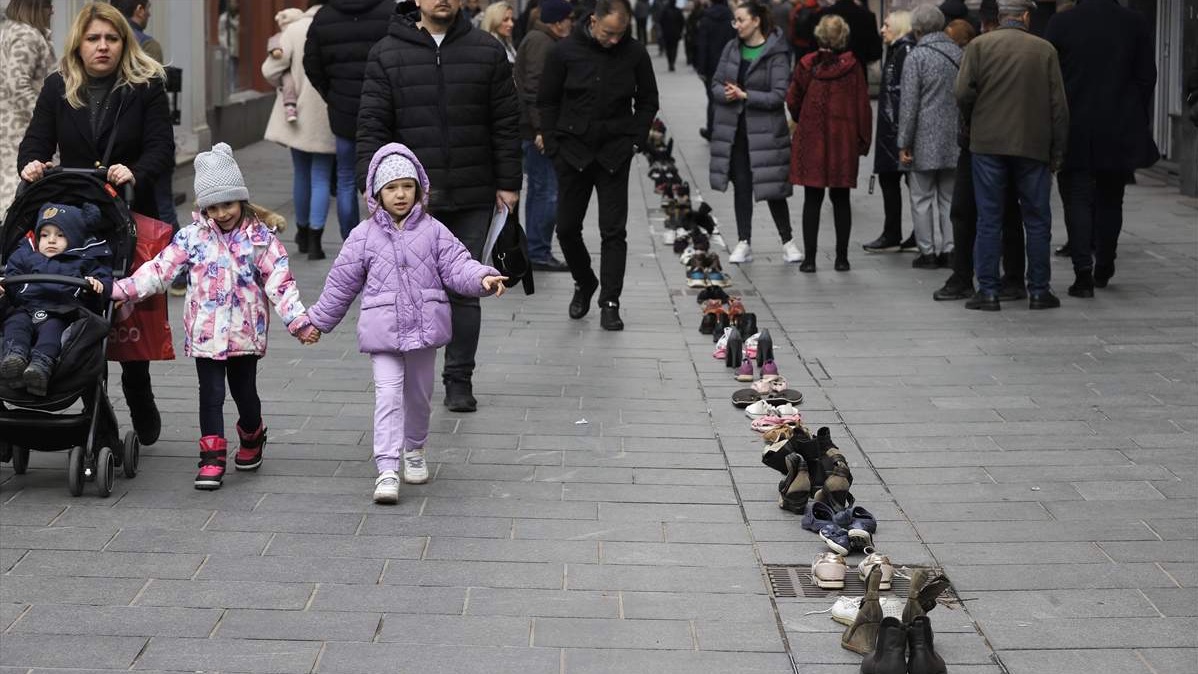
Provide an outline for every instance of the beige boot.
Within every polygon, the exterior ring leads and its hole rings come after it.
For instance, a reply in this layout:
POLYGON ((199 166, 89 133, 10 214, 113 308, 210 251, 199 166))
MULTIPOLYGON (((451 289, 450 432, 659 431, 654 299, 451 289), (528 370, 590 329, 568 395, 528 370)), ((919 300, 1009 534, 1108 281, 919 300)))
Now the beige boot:
POLYGON ((902 621, 905 625, 909 625, 914 618, 925 615, 926 611, 919 601, 921 592, 928 582, 928 572, 924 569, 917 569, 911 575, 907 602, 902 615, 902 621))
POLYGON ((866 593, 863 598, 855 620, 844 632, 841 639, 842 647, 863 655, 873 652, 877 639, 879 627, 883 618, 883 614, 879 599, 879 587, 881 580, 882 572, 880 565, 874 567, 868 577, 866 593))

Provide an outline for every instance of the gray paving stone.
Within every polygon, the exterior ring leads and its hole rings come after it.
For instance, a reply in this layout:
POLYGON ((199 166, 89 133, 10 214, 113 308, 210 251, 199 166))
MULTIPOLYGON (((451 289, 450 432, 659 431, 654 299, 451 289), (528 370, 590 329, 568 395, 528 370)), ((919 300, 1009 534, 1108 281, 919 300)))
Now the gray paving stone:
POLYGON ((743 545, 664 543, 614 542, 605 542, 602 546, 602 562, 606 564, 660 565, 677 566, 709 566, 714 567, 747 566, 756 567, 758 563, 751 546, 743 545))
POLYGON ((742 524, 692 523, 688 522, 670 522, 664 524, 666 541, 672 543, 706 543, 743 544, 752 542, 749 529, 742 524))
MULTIPOLYGON (((982 565, 995 564, 1014 564, 1027 563, 1029 556, 1028 545, 1024 543, 946 543, 930 545, 932 553, 944 564, 982 565)), ((1073 543, 1062 542, 1036 549, 1034 557, 1038 564, 1101 564, 1110 562, 1110 558, 1094 543, 1078 542, 1073 543)))
POLYGON ((23 603, 12 603, 4 602, 0 604, 0 632, 7 630, 12 623, 26 611, 29 606, 23 603))
POLYGON ((305 513, 301 514, 281 513, 248 513, 223 511, 217 513, 205 527, 207 531, 265 532, 280 533, 333 534, 354 534, 362 524, 363 516, 354 514, 322 513, 305 513))
POLYGON ((545 561, 570 562, 595 562, 599 560, 599 546, 595 541, 573 540, 569 541, 559 540, 522 541, 473 538, 432 537, 423 558, 429 560, 484 561, 528 562, 545 561))
POLYGON ((184 637, 207 638, 221 616, 221 611, 213 609, 171 608, 117 606, 39 605, 32 607, 8 632, 13 633, 72 635, 81 634, 105 636, 184 637))
POLYGON ((1024 522, 918 522, 917 527, 924 541, 931 543, 1018 543, 1081 541, 1158 541, 1157 535, 1141 521, 1113 521, 1106 519, 1092 522, 1073 520, 1065 522, 1050 521, 1031 524, 1024 522))
POLYGON ((1005 667, 1013 674, 1029 674, 1050 671, 1062 674, 1086 674, 1097 671, 1116 671, 1131 674, 1146 674, 1150 671, 1132 650, 1106 649, 1073 650, 1059 649, 1050 650, 1002 650, 999 654, 1005 667))
POLYGON ((530 616, 535 617, 619 618, 619 598, 617 592, 571 591, 555 590, 472 588, 465 613, 469 615, 530 616))
POLYGON ((373 639, 381 620, 381 614, 310 611, 231 609, 223 618, 214 636, 218 638, 251 640, 340 641, 368 642, 373 639))
POLYGON ((945 571, 959 591, 1007 591, 1011 590, 1157 588, 1174 588, 1178 585, 1159 565, 1151 563, 1132 563, 1128 564, 1115 564, 1043 565, 1033 574, 1028 574, 1026 564, 1012 565, 987 565, 977 566, 945 565, 945 571))
POLYGON ((203 562, 203 555, 141 552, 73 552, 69 555, 54 551, 32 550, 8 573, 12 575, 25 576, 62 576, 112 578, 190 578, 203 562))
POLYGON ((1031 648, 1133 648, 1174 647, 1180 644, 1192 644, 1198 629, 1198 618, 1159 618, 1148 620, 1131 621, 1117 618, 1090 618, 1083 620, 1027 620, 1015 621, 1009 619, 988 621, 986 631, 987 637, 996 649, 1031 648))
POLYGON ((776 623, 740 623, 717 620, 695 620, 694 625, 695 638, 700 651, 763 652, 779 653, 786 652, 776 623))
POLYGON ((563 588, 564 565, 559 563, 524 562, 388 560, 382 584, 430 586, 559 589, 563 588))
POLYGON ((97 551, 104 547, 117 533, 116 529, 106 527, 102 529, 66 527, 22 526, 0 526, 0 546, 19 549, 77 551, 82 550, 97 551))
POLYGON ((649 652, 620 649, 569 649, 565 651, 565 674, 600 674, 614 672, 647 671, 659 674, 725 674, 730 671, 739 674, 775 674, 792 668, 789 658, 783 653, 728 653, 713 651, 696 652, 674 651, 657 651, 649 652))
POLYGON ((315 586, 311 584, 292 582, 243 581, 167 580, 152 579, 136 600, 136 606, 192 607, 197 608, 240 608, 302 610, 309 602, 315 586))
POLYGON ((19 634, 11 633, 4 636, 3 647, 0 651, 0 665, 11 667, 79 668, 92 667, 115 669, 128 669, 148 640, 141 637, 120 637, 112 636, 19 634))
POLYGON ((322 653, 317 671, 321 674, 359 674, 363 672, 395 672, 399 674, 450 674, 476 670, 480 663, 486 663, 486 672, 496 674, 559 674, 561 654, 558 649, 410 645, 406 644, 364 644, 330 643, 322 653))
POLYGON ((625 485, 582 483, 566 485, 563 491, 564 499, 568 501, 589 501, 612 502, 625 504, 632 503, 735 504, 736 498, 730 486, 636 485, 625 485))
POLYGON ((634 523, 616 523, 592 521, 544 520, 516 520, 511 529, 512 539, 545 540, 588 540, 664 542, 663 524, 655 523, 638 524, 634 523))
POLYGON ((62 514, 65 508, 49 505, 21 505, 5 504, 0 507, 0 525, 11 526, 47 526, 56 518, 62 514))
POLYGON ((545 647, 658 649, 694 650, 694 645, 689 622, 676 620, 623 620, 568 618, 536 618, 533 622, 532 642, 534 646, 545 647))
POLYGON ((723 621, 742 623, 767 623, 774 619, 774 612, 768 597, 760 595, 748 595, 732 596, 702 592, 706 588, 693 588, 695 592, 632 592, 626 591, 621 593, 623 616, 627 618, 660 619, 678 619, 697 620, 716 617, 723 621))
MULTIPOLYGON (((213 511, 200 509, 188 510, 116 507, 106 509, 73 507, 68 509, 54 522, 54 526, 75 527, 113 527, 122 529, 141 528, 182 529, 197 531, 203 527, 213 515, 213 511)), ((194 472, 194 460, 191 468, 194 472)))
POLYGON ((279 556, 253 557, 222 555, 210 555, 196 577, 201 580, 242 579, 259 578, 292 583, 328 582, 337 583, 374 583, 382 576, 385 561, 381 559, 307 556, 303 558, 283 557, 279 556))
POLYGON ((0 601, 34 604, 106 604, 127 605, 145 584, 144 579, 131 579, 113 578, 102 580, 92 578, 46 577, 25 576, 17 577, 0 577, 0 601))
MULTIPOLYGON (((1112 505, 1111 509, 1122 519, 1154 517, 1177 512, 1198 512, 1198 499, 1170 499, 1167 503, 1162 500, 1149 499, 1151 500, 1125 500, 1112 505)), ((1093 507, 1085 508, 1086 503, 1054 502, 1044 504, 1055 518, 1064 520, 1087 519, 1093 517, 1093 507)))
POLYGON ((495 616, 453 616, 388 614, 384 618, 377 642, 409 644, 518 647, 529 646, 532 620, 528 618, 495 616))
POLYGON ((1051 619, 1159 617, 1156 607, 1138 590, 1129 589, 1109 590, 1055 590, 995 592, 969 592, 969 606, 971 615, 988 625, 990 620, 1008 619, 1012 616, 1032 616, 1042 620, 1051 619))
POLYGON ((261 554, 271 537, 271 533, 257 532, 249 533, 237 532, 183 531, 145 528, 146 529, 125 529, 115 536, 104 550, 113 552, 194 553, 219 552, 232 555, 249 556, 261 554))
POLYGON ((138 661, 138 667, 157 668, 181 668, 189 671, 220 670, 235 672, 257 672, 277 674, 306 674, 314 667, 320 644, 311 642, 223 639, 197 639, 153 638, 138 661))
POLYGON ((1198 617, 1198 589, 1190 588, 1171 588, 1167 589, 1141 589, 1144 595, 1161 614, 1167 617, 1198 617))
POLYGON ((512 500, 500 500, 477 498, 429 498, 427 504, 419 514, 427 515, 545 519, 597 519, 597 504, 593 503, 550 501, 512 500))
POLYGON ((641 591, 692 592, 698 590, 709 593, 744 594, 761 594, 767 592, 760 569, 745 567, 725 567, 721 568, 615 565, 568 564, 566 586, 572 590, 616 590, 641 591))
POLYGON ((465 588, 403 586, 397 585, 366 585, 320 584, 310 606, 312 610, 384 613, 422 613, 458 615, 462 613, 466 595, 465 588))
MULTIPOLYGON (((278 493, 266 495, 253 509, 255 513, 278 512, 354 513, 385 512, 389 514, 415 515, 420 513, 426 499, 422 497, 401 498, 400 504, 392 506, 381 506, 374 504, 363 494, 354 495, 346 494, 303 494, 278 493)), ((227 507, 228 510, 249 512, 250 508, 227 507)))
POLYGON ((598 516, 601 521, 620 521, 643 522, 647 521, 670 522, 743 522, 743 517, 737 506, 697 504, 676 504, 672 505, 644 504, 600 503, 598 507, 598 516))
POLYGON ((420 557, 428 541, 423 537, 379 536, 355 536, 312 534, 275 534, 264 552, 268 556, 309 557, 320 555, 332 557, 347 557, 359 559, 381 559, 386 558, 415 559, 420 557))
POLYGON ((1188 648, 1162 648, 1140 649, 1136 652, 1146 661, 1155 674, 1162 672, 1183 672, 1190 668, 1198 656, 1198 648, 1194 648, 1193 639, 1188 648))

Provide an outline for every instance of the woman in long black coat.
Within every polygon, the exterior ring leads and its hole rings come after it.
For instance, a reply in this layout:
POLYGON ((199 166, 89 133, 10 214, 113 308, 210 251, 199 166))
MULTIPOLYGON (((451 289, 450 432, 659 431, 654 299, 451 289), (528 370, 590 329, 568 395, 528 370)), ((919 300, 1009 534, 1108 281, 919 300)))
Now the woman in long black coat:
MULTIPOLYGON (((40 179, 58 151, 62 166, 70 168, 96 168, 107 165, 107 181, 118 186, 132 182, 134 189, 133 211, 155 218, 159 216, 155 194, 155 180, 174 164, 174 144, 168 103, 164 88, 165 73, 160 65, 143 52, 123 15, 109 4, 95 3, 86 6, 75 18, 68 35, 59 71, 48 76, 35 106, 33 116, 17 154, 22 179, 30 182, 40 179)), ((161 422, 152 391, 148 361, 127 361, 122 363, 122 386, 136 432, 142 445, 154 444, 160 432, 161 422)))
POLYGON ((875 159, 874 170, 882 191, 884 211, 883 233, 876 239, 863 245, 865 252, 884 252, 898 250, 901 242, 902 200, 901 182, 903 175, 897 144, 899 108, 904 60, 917 43, 910 29, 910 12, 897 10, 886 17, 881 30, 882 37, 887 46, 878 101, 875 159))
POLYGON ((669 71, 674 71, 679 41, 682 37, 685 21, 683 13, 672 0, 667 0, 657 16, 658 30, 658 36, 664 47, 669 71))

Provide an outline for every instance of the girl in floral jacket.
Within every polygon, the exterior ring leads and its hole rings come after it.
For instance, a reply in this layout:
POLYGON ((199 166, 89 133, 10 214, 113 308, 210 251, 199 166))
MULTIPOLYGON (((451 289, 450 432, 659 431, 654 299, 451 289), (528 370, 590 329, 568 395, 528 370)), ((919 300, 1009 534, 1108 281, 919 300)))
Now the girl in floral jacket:
POLYGON ((195 194, 199 212, 191 226, 181 229, 168 247, 130 276, 114 284, 113 299, 138 301, 167 290, 181 265, 190 265, 184 315, 185 355, 195 358, 200 385, 200 469, 194 482, 196 489, 219 489, 225 472, 227 444, 224 434, 223 411, 226 377, 239 414, 237 429, 241 445, 235 457, 236 470, 256 470, 261 464, 266 435, 256 383, 257 362, 266 352, 270 302, 293 334, 308 344, 320 336, 307 321, 289 266, 286 250, 265 221, 266 212, 250 205, 247 187, 228 145, 220 143, 195 158, 195 194))
POLYGON ((436 350, 449 342, 452 333, 448 289, 465 296, 501 295, 505 289, 499 272, 472 259, 466 247, 440 222, 426 212, 429 189, 428 175, 414 153, 405 146, 391 142, 374 153, 367 175, 369 217, 351 231, 330 271, 321 297, 307 312, 313 327, 326 333, 340 323, 358 294, 363 295, 357 331, 360 350, 371 355, 376 395, 374 423, 374 458, 378 471, 373 498, 376 503, 398 503, 400 458, 405 482, 427 483, 428 475, 423 447, 428 435, 436 350))

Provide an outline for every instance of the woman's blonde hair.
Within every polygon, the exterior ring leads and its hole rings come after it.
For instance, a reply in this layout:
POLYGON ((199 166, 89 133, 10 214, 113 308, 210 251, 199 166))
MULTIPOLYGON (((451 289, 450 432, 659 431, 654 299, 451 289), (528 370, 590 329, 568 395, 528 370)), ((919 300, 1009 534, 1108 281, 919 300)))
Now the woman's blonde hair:
POLYGON ((506 40, 510 42, 511 38, 503 38, 498 35, 497 30, 502 23, 505 15, 508 11, 512 11, 514 16, 514 10, 511 5, 506 2, 493 2, 488 5, 484 11, 481 23, 481 28, 485 31, 495 36, 499 39, 506 40))
POLYGON ((15 22, 24 23, 44 32, 50 30, 50 16, 51 0, 10 0, 5 12, 5 17, 15 22))
POLYGON ((814 32, 818 47, 842 52, 847 46, 849 37, 849 28, 844 19, 837 15, 827 15, 821 18, 814 32))
POLYGON ((896 40, 901 37, 911 32, 911 12, 904 10, 900 10, 892 12, 886 16, 885 20, 889 25, 891 34, 894 35, 896 40))
POLYGON ((122 45, 121 57, 117 69, 117 86, 132 86, 145 84, 154 79, 165 79, 165 72, 162 66, 147 55, 142 49, 123 14, 109 3, 92 2, 82 8, 75 18, 67 35, 66 44, 60 63, 60 70, 65 83, 66 99, 73 108, 83 108, 86 104, 83 94, 88 78, 79 51, 87 29, 93 20, 101 20, 113 26, 120 38, 122 45))

